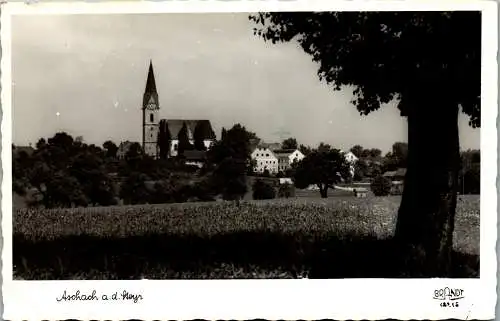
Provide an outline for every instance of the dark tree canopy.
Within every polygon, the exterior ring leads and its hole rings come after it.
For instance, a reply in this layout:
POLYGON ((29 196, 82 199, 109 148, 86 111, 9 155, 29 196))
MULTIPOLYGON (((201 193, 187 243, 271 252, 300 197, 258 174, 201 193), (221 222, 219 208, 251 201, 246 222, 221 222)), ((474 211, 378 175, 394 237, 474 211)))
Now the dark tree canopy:
POLYGON ((401 167, 406 167, 407 163, 408 153, 408 144, 404 142, 397 142, 393 144, 392 149, 392 155, 396 160, 400 168, 401 167))
POLYGON ((61 132, 46 140, 40 139, 36 149, 32 150, 29 154, 23 151, 13 154, 13 182, 15 191, 25 196, 29 190, 31 195, 28 201, 29 205, 41 205, 47 208, 95 205, 111 205, 116 203, 114 185, 107 173, 108 152, 114 148, 115 144, 109 141, 104 144, 106 151, 94 145, 88 145, 79 140, 74 140, 68 133, 61 132))
POLYGON ((204 141, 206 137, 210 137, 215 136, 210 127, 210 123, 206 121, 200 121, 196 124, 193 135, 194 143, 194 148, 197 150, 202 151, 206 150, 206 145, 205 147, 204 141))
POLYGON ((221 140, 214 143, 207 153, 207 162, 205 165, 205 169, 212 172, 212 176, 211 185, 222 195, 224 199, 231 200, 241 199, 247 191, 246 174, 252 171, 253 165, 250 155, 251 151, 250 140, 256 138, 256 134, 249 131, 241 124, 237 124, 228 130, 223 129, 221 140))
POLYGON ((294 138, 286 138, 282 143, 282 149, 296 149, 298 148, 298 144, 296 139, 294 138))
POLYGON ((439 94, 461 106, 464 113, 470 116, 470 126, 480 127, 481 45, 481 12, 450 12, 286 12, 260 13, 249 17, 257 26, 254 30, 255 34, 272 43, 296 40, 302 48, 319 65, 318 76, 337 90, 344 86, 354 87, 354 104, 362 115, 378 109, 395 98, 400 98, 398 107, 403 116, 407 116, 409 107, 414 105, 412 100, 422 92, 430 88, 438 88, 439 94))
POLYGON ((186 123, 183 123, 183 125, 178 134, 178 141, 179 139, 178 146, 178 151, 179 155, 183 156, 184 151, 189 150, 191 150, 193 146, 190 144, 188 129, 186 123))
POLYGON ((299 151, 306 156, 311 153, 312 150, 311 147, 301 144, 299 147, 299 151))
POLYGON ((354 145, 350 150, 355 156, 359 158, 361 157, 364 150, 364 148, 360 145, 354 145))
POLYGON ((160 122, 159 127, 158 141, 159 149, 159 157, 164 160, 168 158, 170 155, 170 147, 171 149, 170 143, 171 139, 170 132, 168 126, 168 124, 166 120, 162 119, 160 122))
POLYGON ((106 157, 116 158, 118 149, 118 146, 114 143, 112 141, 108 140, 103 145, 104 150, 105 148, 106 153, 106 157))
POLYGON ((322 197, 326 199, 328 188, 332 188, 334 184, 336 184, 350 177, 350 165, 340 150, 328 148, 326 148, 324 144, 322 149, 318 149, 313 151, 300 162, 296 166, 294 169, 294 183, 297 188, 303 189, 313 184, 318 186, 322 197))

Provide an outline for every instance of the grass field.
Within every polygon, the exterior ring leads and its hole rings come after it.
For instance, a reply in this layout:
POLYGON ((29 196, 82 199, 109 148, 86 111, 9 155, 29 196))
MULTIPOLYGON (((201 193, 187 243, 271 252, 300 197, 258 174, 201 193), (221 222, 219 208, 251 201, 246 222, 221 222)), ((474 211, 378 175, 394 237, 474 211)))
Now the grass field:
MULTIPOLYGON (((19 209, 13 215, 13 246, 14 278, 19 279, 170 279, 237 278, 291 278, 400 277, 407 276, 405 269, 398 261, 391 238, 393 234, 400 197, 357 198, 337 196, 325 200, 305 194, 298 198, 263 201, 246 201, 240 204, 222 202, 48 210, 19 209)), ((479 265, 479 196, 460 196, 457 212, 454 242, 455 269, 450 277, 478 277, 479 265)))

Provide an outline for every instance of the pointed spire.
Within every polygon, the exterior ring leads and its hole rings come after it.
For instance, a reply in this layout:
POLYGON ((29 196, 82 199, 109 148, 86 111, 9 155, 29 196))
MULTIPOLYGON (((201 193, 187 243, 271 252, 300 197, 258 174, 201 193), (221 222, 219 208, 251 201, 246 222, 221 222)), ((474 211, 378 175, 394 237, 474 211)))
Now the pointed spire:
POLYGON ((150 58, 150 63, 147 81, 145 91, 145 93, 153 93, 157 94, 156 86, 155 81, 154 73, 153 68, 152 61, 150 58))

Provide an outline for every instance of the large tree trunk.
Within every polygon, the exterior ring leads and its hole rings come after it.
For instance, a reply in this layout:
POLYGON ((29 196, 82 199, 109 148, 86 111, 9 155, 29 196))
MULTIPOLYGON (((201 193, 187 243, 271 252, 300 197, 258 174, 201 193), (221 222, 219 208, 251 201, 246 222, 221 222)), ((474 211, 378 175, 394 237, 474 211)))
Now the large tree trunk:
POLYGON ((402 200, 398 215, 395 237, 397 244, 401 246, 405 272, 414 277, 449 277, 458 186, 459 154, 458 106, 451 101, 446 101, 435 92, 425 97, 413 97, 412 106, 408 111, 408 164, 402 200))
POLYGON ((327 193, 328 189, 328 185, 326 184, 318 184, 318 186, 320 190, 321 199, 322 198, 326 198, 328 197, 327 193))

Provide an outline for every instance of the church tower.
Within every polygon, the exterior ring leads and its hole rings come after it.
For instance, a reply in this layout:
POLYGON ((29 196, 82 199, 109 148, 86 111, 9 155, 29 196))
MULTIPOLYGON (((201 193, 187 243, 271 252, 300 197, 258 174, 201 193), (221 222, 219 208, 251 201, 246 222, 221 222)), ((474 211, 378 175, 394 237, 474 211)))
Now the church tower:
POLYGON ((143 104, 142 108, 143 114, 143 139, 142 146, 145 153, 150 156, 156 158, 158 157, 158 141, 160 117, 159 112, 159 101, 155 81, 152 63, 150 60, 150 63, 146 86, 143 98, 143 104))

